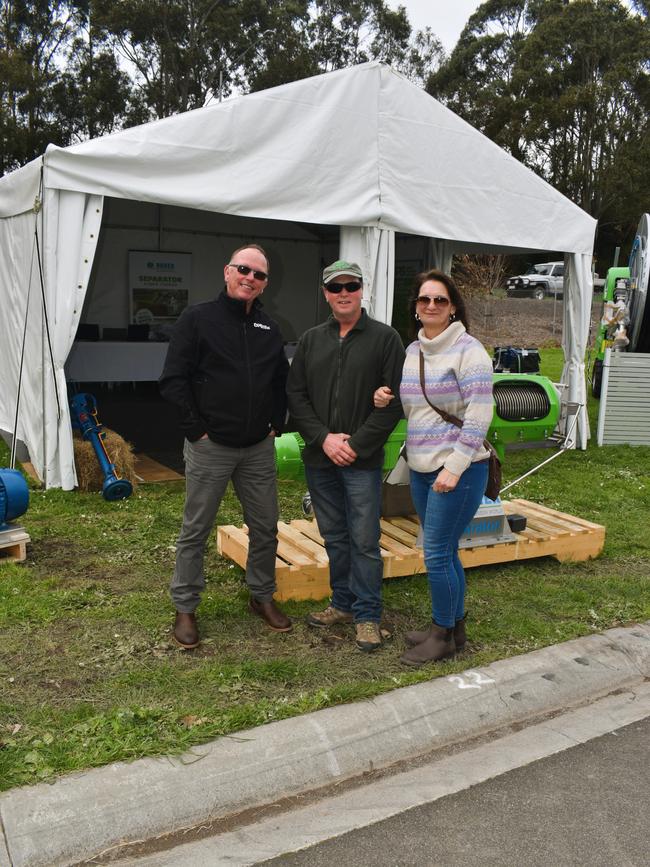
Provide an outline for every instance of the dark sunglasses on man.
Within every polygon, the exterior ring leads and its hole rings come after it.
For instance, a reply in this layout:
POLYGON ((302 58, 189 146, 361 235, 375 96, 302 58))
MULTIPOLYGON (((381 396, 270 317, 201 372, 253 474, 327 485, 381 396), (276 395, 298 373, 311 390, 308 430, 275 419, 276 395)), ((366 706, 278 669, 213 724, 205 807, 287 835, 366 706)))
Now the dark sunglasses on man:
POLYGON ((229 267, 235 267, 239 274, 244 276, 248 276, 251 271, 255 280, 262 281, 266 281, 268 278, 268 274, 262 271, 254 270, 250 267, 243 264, 239 264, 229 263, 229 267))
POLYGON ((344 288, 349 293, 358 291, 362 288, 362 284, 357 281, 352 281, 345 283, 330 283, 325 286, 326 290, 334 294, 339 294, 344 288))

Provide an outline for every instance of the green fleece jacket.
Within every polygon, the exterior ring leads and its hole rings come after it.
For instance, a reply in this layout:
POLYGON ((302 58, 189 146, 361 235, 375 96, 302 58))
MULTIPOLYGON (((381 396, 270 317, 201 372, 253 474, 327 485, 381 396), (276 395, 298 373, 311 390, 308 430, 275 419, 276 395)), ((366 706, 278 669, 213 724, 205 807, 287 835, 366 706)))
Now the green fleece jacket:
POLYGON ((344 339, 339 338, 339 323, 332 316, 324 323, 305 332, 300 340, 291 364, 287 388, 290 415, 295 426, 305 441, 303 459, 306 464, 316 467, 333 466, 321 447, 328 433, 350 433, 349 445, 359 456, 352 466, 361 469, 381 468, 383 461, 383 445, 403 414, 398 395, 405 353, 400 337, 393 328, 371 319, 363 309, 361 318, 344 339), (373 404, 373 392, 381 385, 389 385, 396 396, 386 408, 376 409, 373 404))

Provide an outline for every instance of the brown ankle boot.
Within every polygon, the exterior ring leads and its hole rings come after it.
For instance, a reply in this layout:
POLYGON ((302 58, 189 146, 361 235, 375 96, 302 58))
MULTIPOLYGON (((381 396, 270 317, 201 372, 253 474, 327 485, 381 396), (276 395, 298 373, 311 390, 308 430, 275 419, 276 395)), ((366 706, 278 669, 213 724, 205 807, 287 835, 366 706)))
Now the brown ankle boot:
POLYGON ((430 627, 425 628, 427 629, 410 631, 405 633, 404 638, 407 647, 411 648, 423 643, 429 635, 430 627))
POLYGON ((454 641, 456 648, 456 652, 459 653, 464 650, 466 643, 465 618, 464 616, 461 620, 456 621, 454 628, 454 641))
POLYGON ((278 632, 289 632, 292 628, 292 622, 279 608, 273 600, 262 602, 251 596, 249 600, 249 610, 264 620, 271 630, 278 632))
POLYGON ((443 627, 433 622, 424 641, 404 653, 399 661, 404 664, 413 667, 418 667, 428 662, 438 661, 453 656, 456 651, 454 639, 454 628, 443 627))
POLYGON ((187 650, 196 648, 199 644, 199 634, 195 613, 185 613, 176 611, 176 615, 173 633, 173 638, 180 647, 187 650))
MULTIPOLYGON (((466 643, 465 620, 465 616, 460 620, 456 621, 454 628, 454 640, 456 648, 456 652, 459 653, 464 649, 466 643)), ((414 647, 426 640, 430 631, 428 628, 425 630, 410 631, 404 634, 405 643, 409 648, 414 647)))

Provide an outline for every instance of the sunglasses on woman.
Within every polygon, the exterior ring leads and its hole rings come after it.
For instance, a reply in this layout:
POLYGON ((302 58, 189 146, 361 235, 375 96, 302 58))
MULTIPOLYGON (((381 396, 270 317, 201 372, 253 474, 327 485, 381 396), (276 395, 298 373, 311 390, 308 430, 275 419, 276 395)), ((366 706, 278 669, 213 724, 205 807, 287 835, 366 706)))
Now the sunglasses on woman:
POLYGON ((268 274, 262 271, 254 270, 250 267, 246 265, 240 264, 229 263, 229 267, 235 267, 239 274, 246 276, 252 272, 254 279, 261 281, 266 281, 268 278, 268 274))
POLYGON ((417 297, 416 302, 417 303, 424 306, 428 306, 432 303, 437 307, 444 307, 450 305, 450 298, 443 296, 429 296, 423 295, 417 297))
POLYGON ((338 295, 344 288, 349 292, 355 292, 361 289, 362 285, 360 282, 355 281, 351 281, 346 283, 331 283, 326 285, 327 291, 338 295))

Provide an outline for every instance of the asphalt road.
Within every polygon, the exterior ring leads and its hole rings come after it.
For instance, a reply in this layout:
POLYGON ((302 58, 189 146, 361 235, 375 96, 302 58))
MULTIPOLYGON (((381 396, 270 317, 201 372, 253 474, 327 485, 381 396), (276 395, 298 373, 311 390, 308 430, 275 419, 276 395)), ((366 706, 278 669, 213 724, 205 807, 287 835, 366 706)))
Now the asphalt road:
POLYGON ((566 867, 578 865, 593 867, 647 867, 650 863, 650 717, 606 735, 497 777, 465 790, 292 855, 285 855, 262 863, 284 867, 329 867, 340 864, 379 867, 456 867, 521 865, 527 867, 566 867))

